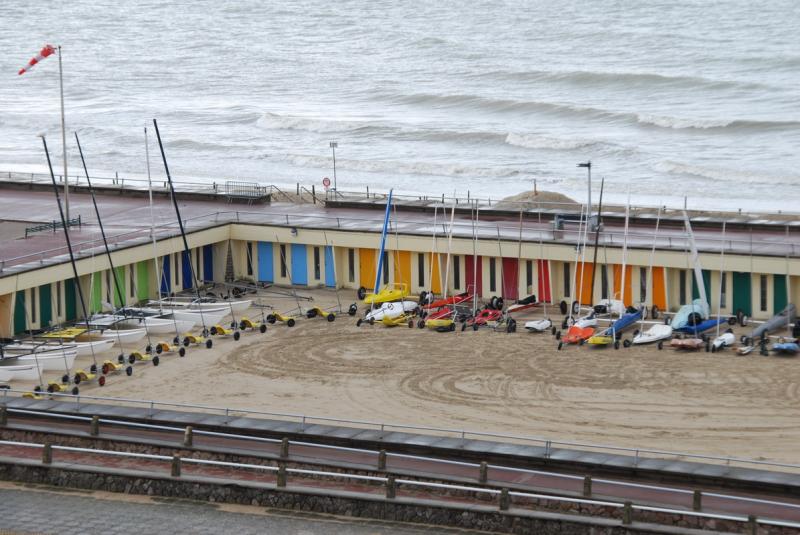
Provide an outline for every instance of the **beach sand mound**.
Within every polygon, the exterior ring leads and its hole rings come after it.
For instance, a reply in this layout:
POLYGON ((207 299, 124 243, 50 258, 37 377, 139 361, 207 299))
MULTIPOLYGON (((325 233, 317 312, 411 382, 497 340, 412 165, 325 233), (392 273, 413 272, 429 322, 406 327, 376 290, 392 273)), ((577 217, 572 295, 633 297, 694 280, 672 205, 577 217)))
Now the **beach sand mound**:
POLYGON ((532 191, 526 191, 515 195, 507 197, 498 202, 496 207, 502 209, 516 210, 523 209, 554 208, 561 209, 576 209, 578 203, 569 197, 561 193, 545 191, 539 191, 535 193, 532 191))

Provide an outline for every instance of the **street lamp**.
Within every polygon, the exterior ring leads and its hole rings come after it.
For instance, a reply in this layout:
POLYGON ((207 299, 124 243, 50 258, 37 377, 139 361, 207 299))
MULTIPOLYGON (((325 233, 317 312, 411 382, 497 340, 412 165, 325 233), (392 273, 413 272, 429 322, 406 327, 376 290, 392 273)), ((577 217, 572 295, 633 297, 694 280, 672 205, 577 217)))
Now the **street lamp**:
POLYGON ((332 150, 333 160, 333 164, 334 186, 334 191, 338 192, 336 174, 335 150, 338 146, 338 143, 335 141, 330 141, 329 145, 332 150))
POLYGON ((590 160, 586 162, 577 164, 577 167, 582 168, 587 168, 588 178, 588 195, 587 224, 591 224, 592 218, 591 209, 592 205, 591 198, 591 194, 592 190, 591 185, 591 169, 592 165, 590 160))

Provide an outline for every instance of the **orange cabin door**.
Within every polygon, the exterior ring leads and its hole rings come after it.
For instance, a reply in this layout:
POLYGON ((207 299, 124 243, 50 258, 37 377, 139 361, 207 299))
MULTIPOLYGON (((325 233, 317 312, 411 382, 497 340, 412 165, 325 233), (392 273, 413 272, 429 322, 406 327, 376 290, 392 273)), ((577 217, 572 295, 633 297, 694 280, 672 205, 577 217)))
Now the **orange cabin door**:
POLYGON ((663 267, 653 267, 652 272, 652 303, 662 311, 667 310, 667 305, 665 281, 665 272, 663 267))
POLYGON ((594 264, 588 263, 578 264, 578 268, 576 275, 577 294, 579 297, 581 304, 588 305, 593 304, 592 278, 594 270, 594 264))
POLYGON ((359 284, 367 289, 367 291, 372 292, 374 288, 375 280, 377 250, 372 249, 359 248, 359 284))
POLYGON ((632 280, 632 266, 626 266, 625 270, 625 274, 624 297, 623 294, 623 287, 621 282, 622 278, 622 265, 614 265, 614 293, 615 291, 614 299, 623 299, 624 305, 627 306, 631 306, 633 301, 632 296, 631 282, 632 280))

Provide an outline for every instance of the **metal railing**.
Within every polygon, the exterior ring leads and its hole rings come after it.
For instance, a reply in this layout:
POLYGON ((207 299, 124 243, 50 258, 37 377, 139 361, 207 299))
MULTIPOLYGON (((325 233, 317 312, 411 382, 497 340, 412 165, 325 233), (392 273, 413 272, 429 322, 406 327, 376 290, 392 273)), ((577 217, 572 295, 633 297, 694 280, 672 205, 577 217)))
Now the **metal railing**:
MULTIPOLYGON (((357 231, 378 231, 383 223, 374 217, 360 217, 319 214, 305 214, 273 213, 225 210, 207 213, 183 219, 186 226, 191 222, 200 224, 191 230, 233 223, 262 224, 323 229, 336 228, 357 231)), ((718 254, 723 248, 726 254, 753 255, 796 258, 800 249, 800 241, 784 241, 785 235, 775 233, 775 239, 767 239, 762 235, 754 239, 752 232, 745 238, 726 236, 723 244, 720 235, 695 230, 695 242, 699 251, 718 254)), ((511 222, 479 222, 474 228, 471 221, 455 220, 452 233, 457 237, 472 237, 474 232, 480 240, 491 240, 517 244, 520 234, 520 226, 511 222)), ((554 230, 545 225, 533 226, 522 224, 522 241, 527 244, 542 242, 575 246, 581 239, 577 226, 563 230, 554 230)), ((599 247, 620 248, 627 239, 628 249, 649 249, 653 243, 653 231, 630 231, 626 234, 620 229, 606 229, 600 234, 599 247)), ((687 251, 691 248, 686 232, 661 229, 655 246, 660 250, 687 251)), ((432 219, 402 218, 392 224, 392 232, 416 235, 427 235, 433 231, 432 219)), ((36 260, 40 261, 67 252, 67 246, 0 260, 0 273, 7 267, 36 260)), ((146 232, 149 239, 149 226, 108 237, 112 245, 117 245, 123 238, 146 232)), ((94 239, 74 244, 74 249, 78 252, 87 247, 99 246, 103 240, 94 239)), ((179 226, 175 222, 156 225, 158 231, 177 232, 179 226)), ((445 224, 436 222, 442 226, 440 230, 445 231, 445 224)), ((171 234, 159 238, 171 238, 171 234)))
MULTIPOLYGON (((532 209, 545 212, 570 211, 578 211, 583 203, 575 201, 552 201, 538 200, 534 197, 529 200, 513 201, 496 198, 476 196, 467 191, 466 195, 392 193, 397 202, 425 203, 464 206, 476 206, 483 209, 494 208, 501 204, 506 210, 532 209)), ((176 191, 225 194, 225 180, 217 180, 195 177, 187 177, 172 180, 176 191)), ((330 189, 317 195, 319 199, 340 201, 345 200, 381 201, 388 197, 388 191, 371 190, 368 186, 363 190, 337 190, 330 189)), ((145 177, 122 176, 117 172, 112 176, 96 176, 91 179, 97 186, 147 190, 150 182, 145 177)), ((22 183, 51 183, 49 174, 33 172, 0 171, 0 179, 22 183)), ((736 213, 728 212, 699 211, 689 209, 690 214, 704 214, 705 218, 725 217, 733 216, 753 220, 764 220, 777 214, 744 211, 740 209, 736 213)), ((635 218, 644 215, 654 215, 658 206, 630 205, 630 215, 635 218)), ((291 202, 295 201, 279 189, 277 184, 238 180, 263 189, 270 193, 277 191, 291 202)), ((666 219, 682 219, 684 207, 669 207, 665 205, 662 208, 662 217, 666 219)), ((166 177, 152 178, 154 191, 169 192, 166 177)), ((78 186, 87 185, 84 176, 77 174, 68 176, 70 184, 78 186)), ((612 215, 621 213, 625 207, 611 205, 604 210, 604 215, 612 215)), ((295 184, 298 191, 304 189, 310 194, 309 190, 313 185, 306 186, 300 181, 295 184)), ((777 215, 784 216, 800 215, 798 211, 783 211, 777 215)), ((63 183, 63 175, 56 175, 57 180, 63 183)))
MULTIPOLYGON (((654 512, 674 515, 794 528, 800 528, 800 523, 739 515, 711 513, 634 504, 629 501, 623 502, 568 497, 527 492, 503 490, 471 486, 459 483, 446 483, 405 479, 391 476, 372 476, 352 473, 294 468, 289 468, 284 465, 275 466, 202 459, 176 455, 171 456, 77 447, 15 441, 0 441, 0 446, 10 446, 42 449, 42 465, 51 465, 54 461, 53 453, 59 451, 104 456, 167 462, 171 464, 171 477, 182 478, 180 467, 184 464, 190 464, 226 467, 241 470, 270 472, 278 475, 277 487, 287 487, 286 475, 293 474, 318 478, 343 479, 376 483, 386 486, 386 499, 394 499, 398 486, 413 488, 466 492, 477 495, 484 494, 500 498, 500 510, 508 510, 511 505, 510 501, 512 497, 549 502, 607 507, 615 509, 624 509, 622 523, 627 524, 632 522, 630 511, 654 512)), ((71 467, 78 465, 94 467, 90 464, 78 463, 72 457, 69 462, 71 467)), ((458 503, 450 501, 451 506, 458 503)), ((328 489, 321 488, 317 490, 324 491, 328 489)))
MULTIPOLYGON (((544 458, 551 458, 558 447, 573 448, 583 448, 615 454, 622 453, 633 455, 632 465, 637 468, 640 462, 649 458, 689 459, 722 463, 729 466, 736 465, 748 465, 762 467, 787 468, 800 471, 800 464, 774 461, 721 456, 645 448, 634 448, 586 442, 556 440, 540 437, 438 427, 319 416, 294 413, 286 413, 163 401, 80 395, 75 396, 67 393, 51 393, 51 397, 73 402, 78 408, 83 400, 144 405, 148 410, 148 417, 154 418, 157 408, 171 409, 175 408, 208 411, 224 415, 227 419, 234 415, 256 416, 283 419, 295 422, 300 426, 299 432, 304 433, 307 426, 313 422, 327 422, 360 426, 381 431, 380 441, 388 430, 427 431, 460 438, 464 443, 473 437, 510 440, 520 443, 528 443, 544 449, 543 454, 544 458)), ((2 389, 4 402, 12 394, 31 394, 30 390, 2 389)))
MULTIPOLYGON (((460 461, 417 455, 397 453, 285 439, 287 448, 286 455, 288 459, 288 446, 293 445, 328 450, 359 453, 374 456, 379 465, 382 454, 387 458, 406 459, 473 468, 480 471, 482 463, 460 461)), ((487 474, 489 469, 494 471, 520 473, 574 481, 583 483, 587 477, 540 470, 505 466, 486 463, 487 474)), ((694 490, 598 478, 591 478, 593 482, 607 485, 650 490, 673 494, 694 495, 694 490)), ((97 424, 141 429, 172 432, 186 436, 187 428, 110 419, 97 417, 97 424)), ((191 435, 215 437, 225 440, 240 440, 261 443, 281 444, 285 440, 248 435, 210 431, 192 428, 191 435)), ((766 504, 800 510, 800 504, 709 492, 702 492, 704 496, 749 503, 766 504)), ((95 422, 95 417, 64 414, 25 409, 5 408, 9 413, 85 422, 95 422)), ((484 483, 488 483, 488 474, 484 483)))

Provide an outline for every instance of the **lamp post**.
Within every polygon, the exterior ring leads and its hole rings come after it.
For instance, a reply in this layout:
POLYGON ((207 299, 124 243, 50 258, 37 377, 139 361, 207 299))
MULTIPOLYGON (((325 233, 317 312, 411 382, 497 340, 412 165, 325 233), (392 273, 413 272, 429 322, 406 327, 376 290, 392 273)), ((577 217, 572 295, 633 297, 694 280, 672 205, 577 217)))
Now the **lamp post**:
POLYGON ((588 203, 587 220, 587 224, 591 224, 592 219, 591 208, 592 207, 591 194, 592 190, 591 185, 591 169, 592 165, 590 160, 586 162, 577 164, 577 167, 582 168, 587 168, 588 178, 588 203))
POLYGON ((338 146, 338 143, 335 141, 330 141, 329 145, 332 150, 333 162, 334 187, 334 191, 338 193, 336 173, 336 169, 335 150, 338 146))

